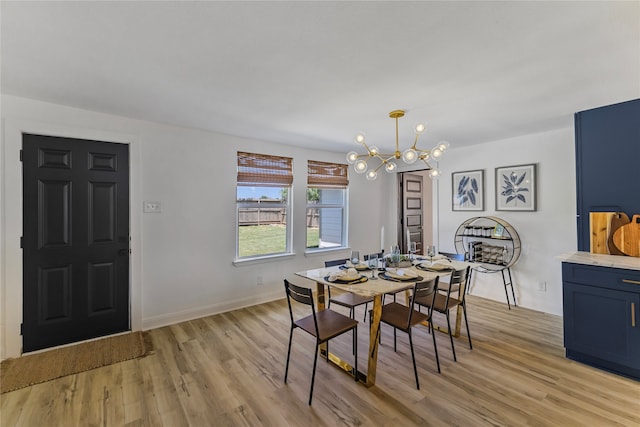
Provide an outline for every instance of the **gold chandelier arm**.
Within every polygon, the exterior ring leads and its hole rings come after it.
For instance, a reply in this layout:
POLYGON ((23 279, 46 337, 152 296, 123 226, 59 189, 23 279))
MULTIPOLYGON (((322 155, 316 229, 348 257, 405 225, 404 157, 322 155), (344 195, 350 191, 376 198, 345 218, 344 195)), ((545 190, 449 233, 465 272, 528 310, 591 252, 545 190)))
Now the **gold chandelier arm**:
POLYGON ((396 137, 396 142, 395 147, 396 157, 399 152, 399 125, 398 121, 399 117, 395 117, 396 137))
POLYGON ((421 150, 416 148, 419 137, 419 134, 416 134, 413 144, 411 148, 412 149, 421 152, 425 151, 426 150, 421 150))
POLYGON ((374 170, 374 172, 377 172, 386 162, 386 160, 383 160, 374 170))

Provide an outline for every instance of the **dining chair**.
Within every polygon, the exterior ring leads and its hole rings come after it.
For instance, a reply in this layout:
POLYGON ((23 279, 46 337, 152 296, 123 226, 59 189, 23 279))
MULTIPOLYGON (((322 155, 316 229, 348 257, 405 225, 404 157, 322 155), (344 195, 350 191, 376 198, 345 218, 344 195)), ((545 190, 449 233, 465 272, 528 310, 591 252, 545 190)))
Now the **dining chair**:
MULTIPOLYGON (((328 301, 327 308, 330 308, 331 303, 333 303, 350 309, 350 318, 355 319, 355 307, 365 304, 365 312, 363 321, 366 321, 366 304, 373 301, 373 297, 366 297, 349 292, 344 292, 336 296, 331 297, 331 288, 329 285, 328 290, 328 301)), ((339 265, 344 265, 347 259, 341 259, 339 260, 325 261, 325 267, 329 267, 339 265)))
POLYGON ((311 288, 297 286, 285 279, 284 283, 291 321, 291 325, 285 372, 284 383, 287 383, 289 363, 290 359, 292 341, 294 329, 299 328, 308 333, 316 338, 316 345, 311 383, 309 395, 309 404, 311 406, 319 347, 322 343, 326 343, 327 357, 329 350, 329 340, 352 330, 353 332, 354 376, 356 383, 358 380, 357 357, 357 321, 334 311, 327 309, 316 312, 311 288), (292 308, 292 300, 309 307, 311 314, 300 318, 294 318, 294 312, 292 308))
MULTIPOLYGON (((456 283, 450 284, 446 281, 441 280, 438 286, 438 290, 444 293, 448 291, 450 286, 452 286, 451 293, 456 294, 460 291, 460 285, 456 283)), ((438 252, 438 254, 446 257, 452 261, 464 261, 464 254, 453 253, 449 252, 438 252)), ((467 278, 467 283, 471 277, 471 271, 469 271, 469 275, 467 278)), ((465 292, 468 292, 468 287, 465 287, 465 292)))
MULTIPOLYGON (((455 284, 459 288, 466 283, 470 273, 470 267, 459 270, 453 271, 450 276, 449 287, 445 294, 438 292, 437 291, 433 299, 416 297, 415 303, 426 308, 432 312, 435 311, 444 314, 447 320, 448 332, 450 338, 454 361, 457 361, 449 315, 450 309, 457 309, 460 305, 463 310, 465 322, 470 349, 472 349, 472 345, 469 328, 465 300, 465 296, 466 292, 458 292, 458 298, 451 297, 451 294, 456 292, 453 290, 455 284)), ((438 289, 441 289, 439 284, 438 289)))
MULTIPOLYGON (((421 323, 427 321, 429 326, 429 331, 432 336, 437 367, 439 373, 441 372, 440 367, 436 340, 431 319, 432 311, 430 310, 425 314, 414 309, 416 300, 433 301, 437 293, 437 289, 439 277, 437 275, 435 278, 421 282, 416 282, 410 299, 408 305, 404 305, 396 302, 389 303, 382 306, 381 318, 380 321, 394 328, 394 352, 397 351, 396 338, 396 331, 400 330, 408 334, 417 389, 420 389, 415 356, 412 340, 412 328, 421 323)), ((370 310, 370 327, 372 314, 370 310)))

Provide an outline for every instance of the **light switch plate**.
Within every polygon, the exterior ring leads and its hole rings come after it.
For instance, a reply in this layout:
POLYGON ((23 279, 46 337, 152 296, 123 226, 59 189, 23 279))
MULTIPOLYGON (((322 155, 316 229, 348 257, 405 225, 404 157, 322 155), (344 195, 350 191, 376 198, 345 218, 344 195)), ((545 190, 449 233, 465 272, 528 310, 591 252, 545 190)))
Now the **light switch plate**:
POLYGON ((143 204, 143 212, 146 213, 161 213, 162 211, 162 206, 161 202, 144 201, 143 204))

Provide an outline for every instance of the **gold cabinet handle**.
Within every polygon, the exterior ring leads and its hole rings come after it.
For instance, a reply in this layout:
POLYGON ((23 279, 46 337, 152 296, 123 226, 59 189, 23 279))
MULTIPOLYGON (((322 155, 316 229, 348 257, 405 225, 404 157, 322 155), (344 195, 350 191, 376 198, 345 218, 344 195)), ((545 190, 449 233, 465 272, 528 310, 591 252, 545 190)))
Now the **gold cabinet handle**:
POLYGON ((640 281, 631 280, 627 279, 625 279, 621 280, 625 283, 633 284, 637 284, 640 285, 640 281))
POLYGON ((635 304, 633 301, 631 304, 631 326, 634 327, 636 326, 635 311, 635 304))

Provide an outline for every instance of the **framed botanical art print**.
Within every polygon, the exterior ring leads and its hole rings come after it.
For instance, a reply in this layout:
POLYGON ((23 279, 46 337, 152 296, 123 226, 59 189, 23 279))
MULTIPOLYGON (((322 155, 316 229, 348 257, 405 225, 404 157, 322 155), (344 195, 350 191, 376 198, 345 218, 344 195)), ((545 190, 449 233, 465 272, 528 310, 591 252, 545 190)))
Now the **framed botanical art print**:
POLYGON ((536 194, 537 190, 536 183, 536 164, 530 164, 495 168, 496 197, 496 211, 536 211, 536 194))
POLYGON ((474 170, 470 171, 456 172, 452 173, 452 211, 484 211, 484 170, 474 170))

